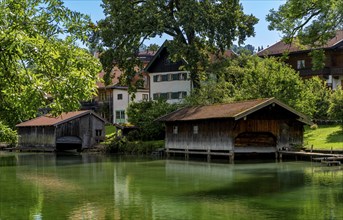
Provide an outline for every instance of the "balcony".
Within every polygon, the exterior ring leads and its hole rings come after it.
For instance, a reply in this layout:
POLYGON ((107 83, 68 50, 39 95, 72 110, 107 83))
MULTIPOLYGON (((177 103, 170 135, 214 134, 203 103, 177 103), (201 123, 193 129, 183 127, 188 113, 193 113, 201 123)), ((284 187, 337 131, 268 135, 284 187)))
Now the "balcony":
POLYGON ((330 71, 331 72, 329 67, 325 67, 325 68, 319 70, 305 69, 300 69, 298 70, 301 77, 305 77, 306 79, 306 77, 317 76, 326 76, 330 75, 330 71))
POLYGON ((306 69, 302 69, 298 70, 300 74, 301 77, 305 77, 318 76, 325 76, 323 77, 330 75, 334 76, 338 76, 343 75, 343 67, 325 67, 325 68, 318 70, 306 69))
POLYGON ((332 67, 331 70, 331 75, 336 76, 343 75, 343 67, 332 67))

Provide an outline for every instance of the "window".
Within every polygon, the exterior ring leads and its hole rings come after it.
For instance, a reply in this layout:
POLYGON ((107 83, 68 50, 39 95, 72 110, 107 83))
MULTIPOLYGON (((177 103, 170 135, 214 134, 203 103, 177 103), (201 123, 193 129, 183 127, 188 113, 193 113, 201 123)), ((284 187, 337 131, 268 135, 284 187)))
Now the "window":
POLYGON ((142 100, 148 100, 148 94, 142 94, 142 100))
POLYGON ((101 101, 105 101, 106 99, 106 94, 105 93, 101 93, 100 95, 100 99, 101 101))
POLYGON ((305 68, 305 60, 298 60, 297 63, 297 69, 301 69, 305 68))
POLYGON ((178 73, 176 74, 172 74, 172 78, 171 76, 172 80, 180 80, 180 74, 178 73))
POLYGON ((120 110, 116 111, 116 116, 115 120, 116 118, 115 122, 118 123, 125 123, 125 111, 123 110, 120 110))
POLYGON ((122 100, 123 98, 123 94, 117 94, 117 100, 122 100))
POLYGON ((180 93, 178 92, 172 92, 171 95, 171 99, 179 99, 180 97, 180 93))
POLYGON ((182 93, 181 91, 181 98, 185 98, 187 96, 187 92, 183 91, 182 93))
POLYGON ((178 134, 178 126, 173 126, 173 134, 178 134))
POLYGON ((154 93, 153 96, 153 100, 158 100, 159 98, 159 93, 154 93))
POLYGON ((194 126, 193 127, 193 134, 198 134, 198 126, 196 125, 194 126))
POLYGON ((180 80, 186 80, 187 78, 187 73, 181 73, 180 80))
POLYGON ((156 82, 158 81, 158 75, 154 75, 153 77, 153 81, 156 82))
POLYGON ((169 93, 160 93, 160 97, 159 98, 167 100, 169 97, 169 93))
POLYGON ((95 130, 96 134, 97 137, 102 136, 102 130, 101 129, 97 129, 95 130))
POLYGON ((161 75, 161 81, 168 81, 168 74, 164 74, 166 75, 161 75))

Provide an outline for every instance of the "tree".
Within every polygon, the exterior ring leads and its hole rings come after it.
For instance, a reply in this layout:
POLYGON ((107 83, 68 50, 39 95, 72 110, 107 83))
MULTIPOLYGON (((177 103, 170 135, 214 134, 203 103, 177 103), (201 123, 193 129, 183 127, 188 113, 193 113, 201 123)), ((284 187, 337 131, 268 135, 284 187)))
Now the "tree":
POLYGON ((322 96, 317 96, 316 93, 327 93, 326 89, 320 78, 314 78, 303 81, 297 72, 285 63, 279 61, 275 58, 260 58, 256 56, 248 56, 244 55, 230 61, 226 61, 222 64, 217 64, 215 68, 211 68, 216 77, 212 77, 215 82, 208 83, 192 93, 191 97, 187 98, 187 104, 193 105, 218 103, 260 98, 267 98, 274 97, 303 113, 312 116, 318 112, 318 108, 321 104, 321 100, 322 96))
POLYGON ((333 93, 330 100, 330 106, 328 112, 328 113, 331 118, 331 119, 338 120, 340 121, 342 130, 343 130, 343 91, 341 88, 337 88, 333 93))
POLYGON ((107 49, 100 57, 106 73, 109 75, 114 65, 118 65, 125 73, 129 83, 135 73, 135 67, 140 66, 139 61, 136 56, 138 48, 147 39, 153 38, 157 36, 168 35, 173 39, 167 43, 168 50, 174 60, 186 60, 184 68, 190 72, 191 79, 196 88, 199 84, 200 78, 207 63, 209 51, 213 52, 218 50, 222 52, 226 49, 231 47, 233 41, 238 40, 239 44, 243 43, 246 38, 250 36, 254 36, 254 30, 253 26, 257 23, 258 19, 251 15, 244 15, 241 4, 236 0, 203 1, 193 0, 165 0, 161 1, 151 0, 136 1, 128 0, 103 0, 103 6, 106 18, 98 22, 98 28, 99 32, 94 33, 93 38, 95 41, 100 38, 103 47, 107 49))
POLYGON ((89 31, 90 19, 82 14, 68 10, 60 0, 6 0, 0 2, 0 101, 0 123, 12 129, 16 123, 35 117, 39 108, 48 108, 57 113, 79 109, 79 100, 89 100, 96 92, 97 74, 100 66, 98 62, 87 50, 80 48, 76 45, 78 40, 86 43, 89 31))
POLYGON ((341 29, 343 24, 343 2, 339 0, 328 0, 324 1, 318 0, 289 0, 284 4, 279 7, 278 12, 272 9, 266 19, 270 22, 269 29, 274 30, 281 31, 286 39, 290 39, 297 35, 305 45, 313 45, 320 46, 326 43, 329 39, 333 37, 337 29, 341 29))
POLYGON ((163 100, 159 100, 157 101, 146 101, 135 103, 131 103, 127 111, 128 119, 129 117, 129 122, 136 126, 140 129, 139 135, 142 140, 159 140, 164 138, 164 128, 163 123, 154 120, 166 114, 176 110, 179 106, 175 104, 170 104, 163 100))
POLYGON ((153 51, 154 52, 158 51, 158 50, 160 46, 156 44, 150 44, 147 48, 148 51, 153 51))
MULTIPOLYGON (((269 27, 270 30, 276 30, 282 32, 284 40, 287 44, 293 41, 295 36, 300 45, 308 45, 314 48, 318 48, 327 43, 327 41, 335 36, 336 30, 343 29, 343 2, 340 0, 327 0, 323 1, 319 0, 289 0, 283 5, 281 5, 277 11, 272 9, 266 20, 270 22, 269 27)), ((311 52, 312 57, 313 55, 314 67, 316 69, 321 69, 324 65, 324 51, 319 49, 311 52)))

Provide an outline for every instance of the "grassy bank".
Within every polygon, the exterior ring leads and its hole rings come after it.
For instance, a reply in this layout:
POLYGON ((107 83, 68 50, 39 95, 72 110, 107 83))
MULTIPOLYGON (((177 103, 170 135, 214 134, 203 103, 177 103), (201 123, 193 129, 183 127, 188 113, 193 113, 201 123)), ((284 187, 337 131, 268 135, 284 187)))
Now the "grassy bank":
POLYGON ((333 149, 334 150, 343 150, 343 132, 340 127, 339 125, 319 125, 317 129, 312 129, 308 127, 305 128, 304 141, 304 146, 309 149, 310 149, 313 144, 313 149, 329 150, 333 149))

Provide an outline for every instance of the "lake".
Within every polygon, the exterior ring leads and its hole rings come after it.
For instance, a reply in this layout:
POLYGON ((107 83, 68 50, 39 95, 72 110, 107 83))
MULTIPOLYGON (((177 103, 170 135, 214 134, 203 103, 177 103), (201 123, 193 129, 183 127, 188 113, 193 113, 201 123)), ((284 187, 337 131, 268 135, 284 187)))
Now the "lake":
POLYGON ((238 161, 234 164, 196 161, 172 160, 132 157, 123 157, 95 154, 54 154, 14 153, 0 152, 0 220, 16 219, 194 219, 198 220, 219 219, 285 219, 289 220, 300 219, 343 219, 343 167, 326 167, 321 164, 301 161, 279 162, 238 161))

